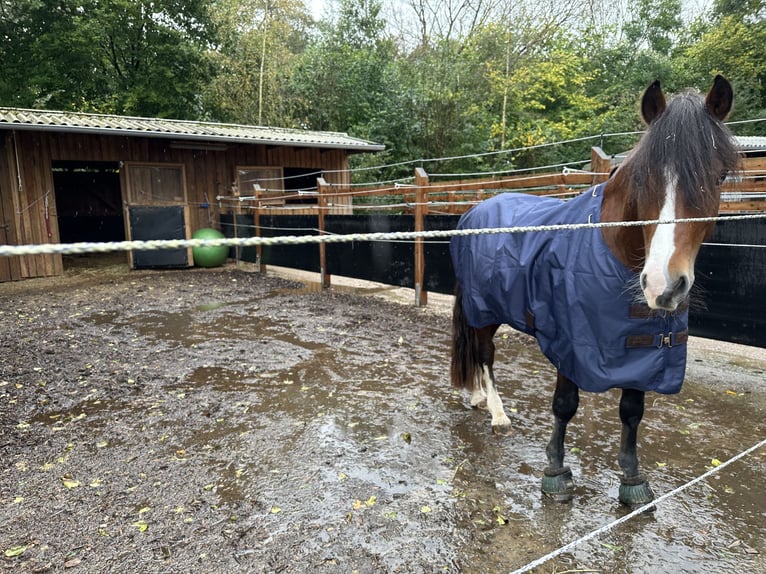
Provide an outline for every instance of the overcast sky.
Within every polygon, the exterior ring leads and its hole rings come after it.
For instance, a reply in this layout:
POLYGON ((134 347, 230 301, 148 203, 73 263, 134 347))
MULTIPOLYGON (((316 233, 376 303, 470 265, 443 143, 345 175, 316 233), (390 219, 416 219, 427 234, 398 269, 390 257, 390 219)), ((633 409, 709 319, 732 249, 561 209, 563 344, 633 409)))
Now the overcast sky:
MULTIPOLYGON (((692 19, 697 15, 706 10, 712 5, 712 0, 682 0, 682 4, 684 8, 684 16, 688 19, 692 19)), ((330 5, 333 0, 305 0, 315 20, 321 19, 324 15, 325 7, 330 5)), ((402 3, 402 0, 382 0, 384 8, 389 4, 393 2, 402 3)))

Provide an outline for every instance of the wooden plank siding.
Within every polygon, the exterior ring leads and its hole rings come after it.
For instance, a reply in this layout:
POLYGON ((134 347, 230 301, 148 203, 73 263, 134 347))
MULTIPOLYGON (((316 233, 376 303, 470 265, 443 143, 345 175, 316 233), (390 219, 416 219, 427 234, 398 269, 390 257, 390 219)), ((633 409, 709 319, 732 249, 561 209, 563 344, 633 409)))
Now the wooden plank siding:
MULTIPOLYGON (((11 134, 0 135, 0 243, 9 244, 19 244, 18 229, 16 222, 16 210, 14 200, 17 183, 17 176, 15 158, 13 151, 13 139, 11 134)), ((21 278, 21 258, 11 257, 0 258, 0 281, 7 281, 21 278)))
MULTIPOLYGON (((139 136, 89 134, 85 133, 18 130, 0 130, 0 242, 18 245, 60 242, 52 166, 56 161, 91 162, 112 162, 120 164, 174 164, 184 166, 187 197, 188 228, 191 232, 204 227, 218 227, 220 219, 218 196, 231 197, 237 181, 236 167, 251 165, 326 170, 328 182, 348 185, 348 150, 229 142, 220 149, 202 149, 210 146, 190 144, 182 149, 173 146, 170 139, 139 136), (17 150, 20 173, 16 174, 17 150)), ((62 258, 59 254, 0 258, 0 281, 63 274, 62 258)), ((127 200, 126 178, 121 168, 120 181, 123 203, 127 200)), ((343 198, 350 208, 352 198, 343 198)))

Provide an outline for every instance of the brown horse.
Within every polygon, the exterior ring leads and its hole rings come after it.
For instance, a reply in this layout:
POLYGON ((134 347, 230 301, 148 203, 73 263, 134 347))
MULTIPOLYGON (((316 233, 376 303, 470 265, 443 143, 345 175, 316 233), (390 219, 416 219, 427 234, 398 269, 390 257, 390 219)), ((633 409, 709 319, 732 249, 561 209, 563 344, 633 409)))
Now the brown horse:
POLYGON ((458 282, 454 309, 451 378, 454 386, 472 391, 471 403, 476 407, 485 403, 492 416, 492 430, 505 435, 511 426, 498 393, 494 375, 494 333, 504 323, 535 336, 558 373, 553 402, 554 426, 546 451, 549 464, 542 480, 542 492, 560 501, 572 499, 573 485, 571 470, 563 464, 565 429, 578 408, 580 390, 600 392, 610 388, 621 388, 620 415, 623 426, 618 460, 623 472, 618 499, 628 505, 646 504, 654 498, 650 486, 639 470, 636 433, 643 416, 645 392, 675 393, 680 390, 685 371, 689 292, 694 282, 694 262, 702 241, 712 233, 713 222, 677 222, 681 219, 710 217, 718 215, 721 180, 738 166, 738 154, 729 130, 722 123, 732 107, 733 93, 729 82, 719 75, 706 97, 689 90, 667 101, 657 80, 642 94, 641 111, 648 128, 631 154, 608 180, 570 201, 504 193, 478 204, 460 219, 459 229, 512 227, 524 225, 605 222, 659 221, 649 225, 576 229, 542 233, 465 235, 453 237, 450 248, 458 282))

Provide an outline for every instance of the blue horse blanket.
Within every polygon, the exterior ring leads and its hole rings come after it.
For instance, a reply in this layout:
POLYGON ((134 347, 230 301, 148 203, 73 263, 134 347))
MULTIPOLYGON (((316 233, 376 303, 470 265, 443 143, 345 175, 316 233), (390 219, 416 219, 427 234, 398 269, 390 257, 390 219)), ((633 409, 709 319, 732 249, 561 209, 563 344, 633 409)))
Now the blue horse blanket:
MULTIPOLYGON (((450 250, 457 279, 462 290, 462 303, 469 325, 477 328, 493 324, 506 324, 536 337, 543 353, 560 372, 584 391, 601 392, 611 388, 625 388, 669 394, 679 392, 684 379, 688 330, 688 310, 669 313, 651 311, 646 304, 637 304, 629 286, 636 281, 635 273, 624 266, 609 250, 598 227, 574 230, 457 236, 451 239, 450 250)), ((604 188, 602 183, 569 201, 514 193, 500 194, 475 206, 460 218, 458 229, 487 228, 599 222, 604 188)))

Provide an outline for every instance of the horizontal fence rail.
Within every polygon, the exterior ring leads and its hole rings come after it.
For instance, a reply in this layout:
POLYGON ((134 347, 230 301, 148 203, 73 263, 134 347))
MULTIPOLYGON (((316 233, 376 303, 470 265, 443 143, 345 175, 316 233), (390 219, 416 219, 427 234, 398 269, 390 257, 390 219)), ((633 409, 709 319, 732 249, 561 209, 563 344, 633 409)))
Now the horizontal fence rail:
MULTIPOLYGON (((608 179, 613 159, 594 146, 589 163, 581 162, 578 169, 569 164, 554 172, 523 171, 479 177, 451 178, 416 168, 411 178, 372 186, 336 185, 318 177, 316 190, 288 191, 266 189, 255 183, 246 196, 241 189, 232 196, 216 196, 221 216, 218 223, 227 237, 219 240, 204 239, 28 245, 0 245, 0 258, 22 255, 60 254, 189 248, 224 245, 232 247, 232 257, 257 262, 263 270, 268 263, 317 271, 323 286, 330 286, 331 274, 346 275, 414 288, 416 305, 426 305, 428 290, 451 293, 453 279, 446 245, 451 236, 462 234, 540 232, 591 227, 656 224, 656 221, 506 228, 490 230, 455 230, 458 216, 477 203, 497 193, 512 192, 568 198, 608 179), (375 269, 358 269, 372 264, 375 269)), ((722 186, 720 217, 678 221, 726 221, 715 229, 720 236, 703 245, 703 252, 712 252, 709 275, 721 275, 721 264, 728 265, 726 276, 740 274, 750 286, 763 290, 766 261, 764 226, 751 222, 746 235, 732 229, 733 222, 766 218, 766 158, 743 158, 740 170, 730 175, 722 186), (750 255, 738 268, 729 264, 744 250, 750 255)), ((731 324, 750 324, 763 314, 750 303, 742 303, 742 321, 731 324)), ((744 290, 741 285, 710 299, 730 302, 744 290)))

